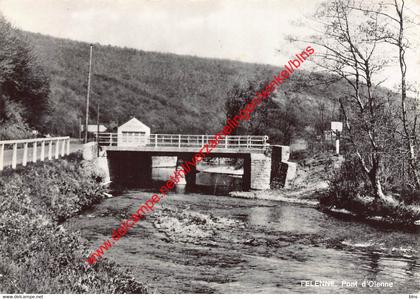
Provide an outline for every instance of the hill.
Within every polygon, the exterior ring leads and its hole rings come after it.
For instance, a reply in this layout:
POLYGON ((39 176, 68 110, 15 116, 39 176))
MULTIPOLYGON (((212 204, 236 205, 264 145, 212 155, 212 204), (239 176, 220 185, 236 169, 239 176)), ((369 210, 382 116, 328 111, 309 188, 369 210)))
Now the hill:
MULTIPOLYGON (((237 85, 244 87, 250 82, 260 82, 270 78, 279 71, 280 67, 217 59, 213 59, 152 52, 95 44, 94 48, 91 102, 91 122, 96 124, 96 112, 98 102, 100 106, 101 122, 112 126, 124 123, 133 115, 151 127, 152 133, 182 133, 199 134, 215 132, 225 120, 224 107, 228 91, 237 85)), ((84 118, 89 52, 89 44, 75 41, 26 32, 21 32, 33 47, 36 56, 50 78, 50 102, 52 109, 50 113, 49 127, 55 134, 71 134, 77 137, 79 120, 84 118)), ((305 119, 304 124, 314 124, 315 119, 319 118, 319 104, 325 111, 325 121, 329 120, 337 110, 331 100, 336 88, 309 83, 316 77, 321 75, 299 71, 284 85, 276 100, 281 105, 288 106, 293 99, 295 113, 305 119)))
MULTIPOLYGON (((91 102, 91 122, 96 123, 97 104, 100 104, 101 121, 106 124, 115 123, 121 124, 134 115, 150 127, 153 133, 210 133, 218 129, 224 118, 224 104, 227 91, 237 84, 243 85, 248 81, 259 81, 272 75, 278 69, 272 66, 244 63, 226 60, 201 58, 197 57, 158 53, 96 44, 94 48, 91 102)), ((89 44, 75 41, 50 37, 45 35, 22 32, 33 47, 36 55, 50 77, 51 92, 50 99, 53 109, 50 114, 55 133, 77 135, 79 118, 84 118, 89 52, 89 44)))

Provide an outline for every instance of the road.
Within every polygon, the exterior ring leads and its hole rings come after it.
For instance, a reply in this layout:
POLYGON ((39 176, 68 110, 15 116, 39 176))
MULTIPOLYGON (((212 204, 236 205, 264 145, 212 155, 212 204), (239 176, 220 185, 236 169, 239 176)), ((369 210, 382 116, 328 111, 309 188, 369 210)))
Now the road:
MULTIPOLYGON (((13 150, 11 149, 7 149, 4 153, 4 167, 10 167, 12 164, 12 160, 13 150)), ((83 148, 83 144, 77 139, 71 139, 70 146, 70 153, 75 152, 82 149, 83 148)), ((17 151, 17 165, 22 164, 23 156, 23 152, 24 152, 23 148, 19 148, 17 151)), ((28 163, 32 162, 33 158, 33 149, 32 147, 28 147, 28 155, 27 159, 28 163)), ((41 147, 38 143, 37 150, 37 161, 40 162, 41 147)), ((52 146, 52 159, 54 159, 56 147, 56 143, 54 142, 52 146)), ((48 160, 48 144, 46 144, 45 147, 45 160, 48 160)), ((59 146, 60 148, 60 156, 61 157, 61 141, 59 146)))

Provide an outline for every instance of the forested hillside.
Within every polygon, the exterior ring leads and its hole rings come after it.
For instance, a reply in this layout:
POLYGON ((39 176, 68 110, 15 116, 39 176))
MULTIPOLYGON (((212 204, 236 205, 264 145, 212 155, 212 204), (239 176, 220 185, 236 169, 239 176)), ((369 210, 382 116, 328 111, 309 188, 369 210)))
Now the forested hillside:
MULTIPOLYGON (((91 122, 96 122, 97 103, 99 102, 102 122, 109 124, 113 122, 121 124, 134 115, 151 128, 153 132, 182 133, 202 133, 214 131, 220 124, 224 116, 223 107, 227 91, 236 83, 259 80, 270 75, 276 68, 237 62, 148 52, 118 47, 94 45, 91 105, 91 122)), ((34 48, 35 52, 51 79, 51 99, 53 106, 51 120, 57 133, 77 133, 78 117, 84 117, 89 51, 89 45, 85 43, 49 37, 37 34, 24 33, 34 48)))
MULTIPOLYGON (((226 118, 228 100, 251 95, 266 81, 281 70, 282 66, 259 65, 227 60, 204 58, 152 52, 95 44, 93 55, 93 68, 90 113, 90 123, 96 123, 97 107, 100 106, 100 122, 112 129, 134 116, 150 126, 153 133, 211 134, 219 130, 226 118)), ((78 136, 80 122, 84 122, 85 105, 90 44, 12 29, 6 20, 2 20, 2 31, 6 32, 0 37, 6 42, 18 48, 8 47, 4 52, 2 93, 2 121, 0 128, 2 138, 24 138, 23 133, 35 128, 46 134, 78 136), (25 62, 27 72, 21 72, 25 62), (12 84, 20 93, 9 88, 12 84), (6 72, 8 66, 13 72, 6 72)), ((253 122, 239 133, 268 134, 273 141, 287 145, 297 135, 314 138, 327 129, 331 120, 337 119, 339 112, 336 96, 346 88, 342 83, 325 83, 335 78, 311 72, 296 71, 272 98, 268 106, 254 116, 253 122)))
POLYGON ((43 68, 34 56, 30 45, 21 38, 7 21, 6 22, 0 14, 0 121, 0 139, 23 138, 28 137, 32 128, 41 129, 46 119, 42 117, 46 114, 48 108, 49 84, 49 80, 43 68))
MULTIPOLYGON (((225 103, 228 93, 234 86, 245 87, 251 82, 257 83, 266 80, 279 71, 281 67, 243 63, 234 61, 149 52, 138 50, 94 44, 91 104, 91 122, 96 123, 97 102, 99 102, 102 122, 113 127, 126 121, 133 115, 146 124, 156 133, 212 133, 220 127, 225 118, 225 103)), ((79 118, 84 118, 89 52, 89 44, 23 32, 50 78, 51 91, 50 98, 51 110, 49 118, 49 128, 53 133, 77 135, 79 118)), ((313 109, 321 103, 325 109, 325 120, 331 117, 333 106, 329 104, 328 92, 316 84, 310 84, 311 74, 296 72, 291 80, 283 86, 289 93, 281 92, 277 100, 287 110, 291 104, 296 118, 301 114, 305 123, 314 124, 314 118, 319 117, 319 109, 313 109)))

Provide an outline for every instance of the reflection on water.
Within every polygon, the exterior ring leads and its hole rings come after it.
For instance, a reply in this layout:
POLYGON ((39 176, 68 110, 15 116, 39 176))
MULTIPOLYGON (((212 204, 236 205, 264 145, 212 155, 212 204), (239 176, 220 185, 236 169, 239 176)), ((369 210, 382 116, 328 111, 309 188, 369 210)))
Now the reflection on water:
MULTIPOLYGON (((177 185, 176 193, 181 193, 186 191, 191 192, 197 193, 216 194, 226 194, 232 191, 238 191, 242 190, 242 176, 225 173, 206 172, 205 166, 196 175, 196 185, 193 187, 189 186, 187 187, 180 184, 177 185)), ((152 179, 155 186, 160 186, 163 182, 167 181, 174 172, 176 167, 152 167, 152 179)))
MULTIPOLYGON (((133 228, 107 255, 122 266, 131 268, 139 281, 147 281, 157 292, 170 293, 198 293, 202 292, 219 293, 417 293, 420 289, 420 243, 419 232, 405 232, 397 229, 376 227, 363 223, 335 218, 312 208, 271 201, 258 201, 201 194, 172 194, 165 202, 166 208, 179 211, 170 217, 162 210, 156 211, 133 228), (156 227, 152 224, 158 219, 174 224, 186 219, 185 212, 194 215, 210 215, 220 223, 227 219, 235 221, 236 225, 206 231, 207 224, 196 220, 201 218, 192 217, 193 224, 183 233, 192 240, 184 241, 176 237, 168 239, 161 227, 156 227), (334 285, 328 287, 302 286, 301 281, 334 281, 334 285), (360 284, 365 280, 378 282, 393 283, 393 287, 364 287, 360 284), (342 281, 358 281, 357 287, 342 285, 342 281), (194 234, 193 227, 205 230, 203 234, 194 234)), ((150 197, 150 193, 134 191, 106 200, 95 207, 96 217, 73 218, 69 221, 76 225, 92 243, 99 244, 109 237, 108 227, 115 222, 115 213, 126 209, 133 211, 145 200, 150 197)))
POLYGON ((168 180, 175 170, 175 167, 153 167, 152 170, 152 180, 157 181, 164 181, 168 180))

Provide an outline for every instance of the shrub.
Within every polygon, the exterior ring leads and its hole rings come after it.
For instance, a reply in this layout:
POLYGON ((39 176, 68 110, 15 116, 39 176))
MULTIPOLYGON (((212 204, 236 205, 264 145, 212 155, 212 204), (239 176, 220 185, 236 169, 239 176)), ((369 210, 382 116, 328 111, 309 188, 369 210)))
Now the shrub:
POLYGON ((382 216, 388 222, 412 225, 413 222, 420 219, 420 192, 402 187, 393 189, 394 193, 388 192, 388 196, 394 197, 400 202, 395 206, 382 205, 380 202, 376 201, 370 191, 371 189, 368 181, 362 170, 360 165, 356 159, 349 156, 333 174, 330 179, 328 192, 320 198, 321 207, 329 207, 344 208, 361 216, 382 216))
POLYGON ((5 293, 144 293, 148 290, 132 278, 128 272, 122 272, 113 264, 105 260, 90 268, 86 268, 83 257, 88 255, 89 251, 78 232, 69 232, 59 223, 101 200, 102 196, 101 188, 98 183, 98 174, 89 162, 81 162, 80 155, 71 155, 68 159, 31 165, 16 171, 5 170, 0 177, 0 234, 2 238, 0 249, 0 292, 5 293))
POLYGON ((392 191, 398 194, 398 199, 402 202, 409 205, 419 205, 420 207, 420 192, 419 190, 415 190, 408 188, 405 186, 401 187, 393 188, 393 190, 392 191))
POLYGON ((371 189, 367 186, 368 182, 364 178, 360 165, 355 159, 349 158, 344 160, 338 168, 333 170, 329 182, 329 188, 327 194, 322 197, 320 201, 321 205, 329 206, 334 205, 338 207, 349 208, 353 210, 358 207, 351 207, 358 203, 353 200, 360 196, 370 195, 367 190, 371 189))

